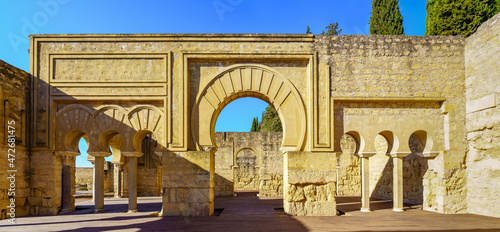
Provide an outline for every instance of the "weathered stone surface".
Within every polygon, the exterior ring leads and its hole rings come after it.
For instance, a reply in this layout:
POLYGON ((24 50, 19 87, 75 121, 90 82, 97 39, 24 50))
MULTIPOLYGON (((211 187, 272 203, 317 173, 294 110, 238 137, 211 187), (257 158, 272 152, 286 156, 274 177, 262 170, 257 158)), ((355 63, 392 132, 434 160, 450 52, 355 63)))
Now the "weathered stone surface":
POLYGON ((259 195, 266 196, 276 196, 283 195, 283 155, 279 150, 282 143, 282 133, 268 132, 215 132, 216 143, 218 148, 215 154, 215 183, 214 190, 216 196, 232 196, 234 191, 243 190, 255 190, 259 191, 259 195))
MULTIPOLYGON (((497 188, 485 182, 498 180, 498 129, 500 114, 497 106, 499 93, 498 36, 500 25, 498 14, 482 26, 477 33, 466 39, 462 37, 371 36, 253 35, 35 35, 31 37, 32 77, 2 63, 0 73, 2 80, 3 117, 9 117, 21 122, 16 130, 20 148, 19 159, 24 177, 19 180, 20 201, 32 215, 56 214, 66 194, 61 178, 71 165, 61 153, 78 154, 77 142, 82 136, 88 140, 90 153, 99 156, 109 154, 109 144, 113 142, 128 156, 141 157, 141 141, 147 133, 153 133, 159 142, 156 152, 161 153, 161 170, 150 167, 136 170, 123 159, 123 179, 137 175, 146 181, 140 191, 149 194, 157 193, 160 186, 165 188, 163 215, 211 215, 214 195, 229 195, 236 189, 258 189, 264 195, 284 195, 285 212, 294 215, 335 215, 335 195, 359 194, 360 167, 372 176, 362 179, 373 196, 391 198, 391 184, 403 179, 403 198, 409 203, 422 203, 424 209, 445 213, 479 213, 496 217, 497 188), (253 146, 229 145, 230 139, 218 141, 214 129, 217 116, 227 104, 240 97, 257 97, 274 105, 283 121, 284 133, 279 142, 266 143, 276 138, 247 137, 253 146), (360 156, 369 167, 363 167, 355 155, 360 156), (392 162, 396 163, 392 178, 389 174, 392 162), (276 155, 278 149, 286 155, 276 155), (30 78, 34 88, 29 89, 30 78)), ((5 207, 7 185, 4 178, 0 183, 0 206, 5 207)), ((134 192, 124 180, 123 193, 134 192)), ((0 169, 0 177, 6 175, 6 170, 0 169)), ((7 167, 3 158, 0 165, 7 167)))
MULTIPOLYGON (((30 168, 30 153, 26 150, 27 146, 29 127, 29 115, 27 110, 30 106, 30 75, 24 71, 14 67, 1 60, 0 61, 0 118, 2 131, 0 134, 0 219, 11 218, 9 205, 11 204, 11 198, 15 199, 15 207, 16 211, 14 216, 17 217, 28 215, 30 205, 29 201, 30 185, 31 172, 30 168)), ((45 180, 41 179, 42 184, 51 179, 45 180)))
POLYGON ((466 160, 466 170, 453 174, 453 183, 459 186, 466 185, 466 187, 445 189, 448 192, 467 192, 467 212, 491 216, 500 217, 500 193, 500 184, 500 174, 500 109, 499 105, 500 87, 500 14, 498 14, 478 28, 477 32, 467 38, 465 50, 467 113, 467 138, 468 146, 466 160))

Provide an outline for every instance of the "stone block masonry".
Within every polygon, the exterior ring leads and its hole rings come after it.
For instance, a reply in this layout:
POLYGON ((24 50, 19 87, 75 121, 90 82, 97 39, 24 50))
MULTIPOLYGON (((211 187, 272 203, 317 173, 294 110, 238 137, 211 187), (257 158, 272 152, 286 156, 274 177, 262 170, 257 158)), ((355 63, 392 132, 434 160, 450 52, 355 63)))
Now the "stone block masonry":
MULTIPOLYGON (((335 195, 362 194, 362 211, 370 211, 368 198, 372 196, 393 198, 394 211, 403 211, 403 202, 422 203, 423 209, 443 213, 475 213, 498 217, 498 149, 499 55, 500 16, 496 15, 467 39, 460 36, 387 36, 355 35, 335 36, 299 34, 227 34, 67 35, 30 35, 30 75, 3 63, 0 70, 2 133, 2 157, 6 157, 6 117, 16 120, 16 145, 19 191, 19 214, 51 215, 74 209, 74 157, 79 154, 77 141, 84 136, 96 161, 96 210, 104 211, 104 157, 110 156, 109 143, 120 149, 120 154, 112 159, 122 167, 123 194, 129 197, 129 212, 137 211, 137 194, 152 188, 163 190, 162 216, 205 216, 213 214, 215 195, 231 195, 236 190, 258 190, 263 195, 283 195, 285 212, 291 215, 336 215, 335 195), (231 134, 213 133, 217 117, 227 104, 240 97, 255 97, 268 102, 276 108, 285 129, 282 137, 262 134, 238 135, 241 139, 235 140, 231 134), (156 137, 156 171, 141 169, 141 141, 150 132, 156 137), (149 184, 137 187, 137 178, 146 178, 149 184)), ((6 211, 6 181, 0 179, 0 210, 6 211)), ((6 166, 0 166, 0 177, 8 175, 6 166)))
POLYGON ((478 28, 477 32, 467 38, 465 49, 465 60, 467 111, 467 142, 468 146, 466 160, 467 171, 458 173, 467 179, 467 194, 468 212, 496 217, 500 217, 500 100, 500 15, 499 13, 478 28))
POLYGON ((218 148, 215 154, 215 196, 230 196, 234 194, 234 191, 243 190, 253 190, 258 191, 261 196, 279 196, 283 195, 283 155, 279 149, 282 142, 283 134, 279 132, 215 132, 216 143, 218 148))
MULTIPOLYGON (((42 191, 32 188, 30 182, 34 177, 30 176, 30 155, 28 150, 29 136, 29 114, 27 110, 30 106, 30 75, 26 72, 10 65, 0 59, 0 129, 1 127, 0 140, 0 219, 11 219, 15 220, 16 217, 24 216, 30 214, 30 207, 33 203, 48 204, 42 197, 42 191)), ((51 178, 45 179, 38 175, 40 184, 49 183, 51 178)))
MULTIPOLYGON (((389 125, 383 119, 376 122, 381 130, 366 132, 375 136, 386 128, 417 124, 426 125, 425 121, 440 121, 435 128, 435 136, 441 137, 443 148, 440 156, 425 161, 429 167, 422 183, 437 183, 437 185, 425 185, 423 191, 430 196, 422 196, 428 201, 423 207, 427 209, 444 213, 467 213, 467 204, 463 200, 466 196, 466 179, 460 173, 464 172, 465 166, 464 160, 466 147, 465 134, 465 72, 464 61, 465 39, 461 37, 371 36, 349 35, 345 36, 319 36, 311 48, 318 52, 320 61, 329 66, 331 95, 335 109, 335 136, 341 138, 345 126, 355 122, 368 121, 369 115, 376 115, 380 118, 393 114, 398 115, 389 125), (433 102, 413 104, 418 98, 425 99, 444 99, 433 102), (436 192, 445 194, 437 198, 429 197, 436 192), (436 181, 425 178, 437 178, 436 181)), ((403 139, 399 144, 409 144, 409 136, 403 139)), ((381 188, 379 193, 387 195, 388 191, 381 188)), ((384 167, 388 160, 383 161, 381 156, 380 161, 384 167)), ((374 148, 369 152, 377 152, 374 148)), ((386 186, 392 185, 387 181, 386 186)), ((408 149, 404 152, 410 153, 408 149)))

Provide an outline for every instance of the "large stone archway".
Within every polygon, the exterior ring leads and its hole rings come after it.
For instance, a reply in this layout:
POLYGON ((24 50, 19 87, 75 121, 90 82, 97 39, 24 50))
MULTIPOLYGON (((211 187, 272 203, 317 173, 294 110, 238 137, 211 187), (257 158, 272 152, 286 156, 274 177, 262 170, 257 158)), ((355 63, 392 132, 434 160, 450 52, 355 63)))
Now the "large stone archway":
MULTIPOLYGON (((32 176, 40 175, 50 180, 47 184, 30 183, 31 192, 36 193, 32 200, 41 214, 56 214, 62 206, 61 191, 63 166, 69 164, 78 151, 74 141, 85 134, 89 141, 89 154, 95 157, 100 172, 104 157, 110 155, 109 144, 120 150, 122 157, 113 160, 129 163, 129 191, 136 191, 134 174, 137 157, 141 155, 141 140, 147 133, 154 133, 158 140, 157 154, 161 155, 163 204, 162 214, 166 216, 202 216, 212 214, 214 194, 214 154, 217 148, 214 139, 214 125, 218 115, 229 102, 241 97, 255 97, 265 100, 277 109, 284 126, 284 136, 281 146, 283 154, 283 197, 285 212, 291 215, 333 215, 337 214, 335 200, 337 177, 337 155, 341 154, 340 139, 344 134, 352 135, 357 144, 355 155, 360 156, 367 167, 369 157, 377 152, 374 143, 377 136, 383 136, 392 147, 387 153, 397 166, 394 178, 398 184, 393 186, 396 211, 401 208, 401 158, 412 152, 407 145, 409 136, 414 136, 426 145, 420 155, 428 159, 429 169, 423 188, 426 209, 442 212, 459 212, 461 207, 453 208, 448 205, 460 205, 464 196, 461 165, 465 151, 465 117, 465 113, 463 42, 462 38, 342 36, 284 35, 171 35, 158 35, 36 35, 31 37, 31 97, 29 143, 32 176), (441 194, 449 187, 457 190, 449 195, 441 194), (450 182, 437 181, 446 177, 453 178, 450 182), (112 140, 119 134, 120 142, 112 140), (37 206, 42 200, 49 203, 37 206)), ((135 194, 129 194, 129 210, 136 210, 135 194)), ((96 209, 104 207, 98 199, 96 209)))
POLYGON ((198 95, 193 110, 191 121, 192 136, 194 142, 198 148, 206 150, 207 147, 215 147, 215 142, 214 135, 215 123, 219 114, 225 106, 237 98, 248 97, 253 97, 261 99, 273 105, 277 111, 283 124, 284 130, 284 135, 282 148, 287 151, 302 151, 305 145, 306 133, 306 109, 301 96, 294 85, 277 71, 263 65, 255 64, 238 64, 229 67, 211 80, 198 95))

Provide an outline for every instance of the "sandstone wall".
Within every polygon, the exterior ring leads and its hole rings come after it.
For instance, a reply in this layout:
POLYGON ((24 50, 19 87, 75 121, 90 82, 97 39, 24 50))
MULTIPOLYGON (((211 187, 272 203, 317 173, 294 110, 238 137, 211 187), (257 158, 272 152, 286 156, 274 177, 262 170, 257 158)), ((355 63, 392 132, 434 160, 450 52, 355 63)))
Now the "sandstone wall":
MULTIPOLYGON (((466 147, 465 120, 465 96, 464 37, 370 36, 347 35, 345 36, 317 36, 312 49, 318 52, 320 62, 330 66, 322 72, 320 67, 320 75, 330 75, 330 84, 331 96, 334 103, 334 127, 336 137, 342 136, 344 125, 350 121, 368 125, 371 115, 378 115, 372 120, 386 119, 376 123, 399 124, 404 128, 417 120, 422 122, 431 119, 439 122, 439 127, 435 129, 439 140, 443 141, 443 152, 435 158, 426 160, 428 168, 423 176, 424 209, 446 213, 466 213, 467 204, 463 200, 466 196, 464 161, 466 147), (418 98, 427 99, 445 99, 424 102, 401 100, 418 98)), ((381 159, 376 161, 379 174, 384 172, 384 168, 391 169, 387 157, 379 157, 381 159)), ((402 143, 407 143, 410 138, 403 138, 402 143)), ((390 191, 381 189, 385 195, 390 191)), ((381 184, 388 186, 388 182, 381 184)))
POLYGON ((138 196, 158 196, 162 193, 159 190, 158 183, 158 179, 161 178, 160 174, 162 173, 158 172, 157 168, 147 168, 142 166, 138 166, 137 171, 138 188, 137 191, 138 196))
POLYGON ((23 216, 29 214, 29 198, 41 195, 40 192, 32 191, 29 186, 30 178, 30 172, 29 155, 27 150, 29 127, 29 117, 27 113, 27 109, 30 105, 29 101, 30 97, 29 91, 30 75, 24 71, 10 65, 0 59, 0 125, 1 129, 0 136, 1 137, 0 146, 0 219, 23 216), (9 207, 14 204, 16 207, 9 207), (8 214, 13 212, 15 215, 8 214))
MULTIPOLYGON (((88 190, 92 190, 93 188, 93 168, 91 167, 76 167, 75 170, 75 184, 78 185, 86 185, 88 190)), ((114 178, 115 180, 114 174, 115 176, 114 166, 111 162, 107 161, 106 161, 104 165, 104 191, 107 192, 113 192, 114 190, 114 178)))
POLYGON ((75 179, 76 185, 85 185, 88 190, 92 190, 93 188, 93 168, 91 167, 76 167, 75 172, 75 179))
MULTIPOLYGON (((94 110, 107 104, 132 114, 135 106, 143 104, 156 109, 148 112, 164 112, 158 133, 163 136, 161 145, 169 149, 162 157, 162 184, 165 188, 164 207, 168 215, 208 215, 213 206, 211 187, 215 186, 215 195, 231 195, 235 189, 259 188, 261 195, 287 195, 285 208, 294 215, 316 215, 310 211, 319 206, 335 206, 333 195, 351 195, 359 192, 359 160, 343 150, 340 156, 332 157, 333 148, 348 126, 400 125, 404 127, 416 124, 435 123, 434 131, 437 157, 420 158, 421 152, 414 152, 403 160, 404 192, 407 201, 422 202, 424 209, 447 213, 467 213, 467 185, 473 184, 465 177, 482 179, 473 172, 466 173, 466 164, 478 171, 486 150, 495 150, 495 126, 478 125, 496 117, 496 112, 488 102, 496 104, 498 97, 490 73, 496 73, 494 48, 496 26, 490 23, 491 28, 468 38, 466 56, 464 37, 366 36, 257 35, 84 35, 76 42, 68 35, 38 35, 32 37, 33 74, 39 82, 34 92, 32 153, 29 171, 32 175, 29 201, 34 214, 54 214, 60 205, 60 159, 53 149, 63 143, 63 133, 57 133, 54 116, 54 112, 74 104, 85 105, 94 110), (262 74, 263 99, 272 95, 286 98, 280 74, 291 82, 304 103, 305 116, 298 112, 284 115, 296 124, 295 129, 307 127, 307 131, 287 135, 291 149, 304 136, 303 152, 292 152, 284 156, 276 155, 280 145, 256 134, 243 138, 251 144, 246 147, 231 139, 229 134, 217 134, 218 153, 213 160, 212 146, 197 147, 196 132, 205 135, 203 144, 211 145, 210 124, 196 125, 197 116, 211 116, 204 111, 217 110, 234 97, 250 96, 257 85, 258 73, 262 74), (236 87, 244 91, 222 95, 220 79, 207 89, 205 102, 200 115, 190 115, 202 89, 227 67, 242 64, 242 69, 234 70, 236 87), (469 103, 486 104, 486 109, 470 104, 469 121, 466 129, 466 60, 467 66, 469 103), (276 70, 276 79, 269 72, 248 67, 248 62, 276 70), (472 148, 466 156, 467 130, 472 148), (89 72, 104 74, 98 78, 99 86, 92 84, 97 80, 89 72), (302 165, 316 166, 315 159, 326 162, 313 169, 302 165), (140 76, 136 70, 148 70, 148 76, 140 76), (208 173, 215 166, 216 173, 208 173), (289 156, 296 160, 285 160, 289 156)), ((380 153, 371 162, 373 194, 382 197, 390 197, 391 179, 386 177, 392 168, 392 163, 382 149, 366 151, 380 153)), ((411 143, 409 135, 401 139, 401 144, 411 143)), ((145 119, 146 110, 134 117, 145 119)), ((484 194, 494 190, 483 186, 484 194)), ((332 213, 318 211, 318 215, 332 213)), ((496 170, 491 167, 493 179, 496 170)), ((124 178, 125 183, 127 172, 125 167, 124 178)))
POLYGON ((467 110, 467 136, 468 148, 466 160, 467 164, 467 193, 468 212, 490 216, 500 217, 500 111, 499 103, 500 99, 500 13, 492 18, 479 27, 476 33, 467 38, 465 50, 467 110))
POLYGON ((215 155, 215 196, 232 196, 234 191, 243 190, 258 190, 260 195, 267 196, 277 196, 283 194, 283 156, 279 150, 282 140, 282 133, 266 132, 216 132, 215 136, 218 149, 215 155))
POLYGON ((361 165, 359 157, 354 155, 356 150, 355 141, 353 137, 349 135, 344 135, 341 140, 341 147, 343 152, 337 158, 337 168, 338 172, 337 177, 338 177, 337 184, 337 196, 361 196, 361 175, 360 171, 361 165))

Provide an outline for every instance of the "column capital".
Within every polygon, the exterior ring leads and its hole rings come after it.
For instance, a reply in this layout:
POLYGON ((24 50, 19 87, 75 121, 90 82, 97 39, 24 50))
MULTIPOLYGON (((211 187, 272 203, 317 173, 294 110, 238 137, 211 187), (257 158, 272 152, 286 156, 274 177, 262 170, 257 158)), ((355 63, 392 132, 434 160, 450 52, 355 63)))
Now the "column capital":
POLYGON ((201 148, 205 151, 213 152, 216 152, 217 150, 216 146, 205 146, 201 148))
POLYGON ((57 154, 61 156, 64 156, 75 157, 81 154, 80 152, 68 151, 57 151, 57 154))
POLYGON ((377 152, 363 152, 355 154, 356 155, 362 158, 369 158, 377 154, 377 152))
POLYGON ((141 152, 135 152, 137 151, 131 152, 125 152, 123 151, 120 153, 126 157, 130 158, 131 157, 140 157, 144 154, 141 152))
POLYGON ((439 151, 432 151, 430 152, 425 152, 416 154, 418 155, 418 156, 430 159, 432 159, 436 157, 440 154, 442 153, 439 151))
POLYGON ((89 156, 98 157, 107 157, 113 154, 109 152, 105 152, 99 151, 101 152, 88 152, 89 156))
MULTIPOLYGON (((60 155, 60 158, 64 166, 65 165, 72 165, 75 161, 75 159, 76 155, 60 155)), ((78 152, 77 154, 79 154, 78 152)))
POLYGON ((390 153, 389 155, 393 158, 403 158, 411 154, 411 152, 396 152, 394 153, 390 153))
POLYGON ((283 146, 279 149, 280 151, 280 152, 284 154, 285 153, 291 151, 295 151, 296 149, 296 147, 287 146, 283 146))

